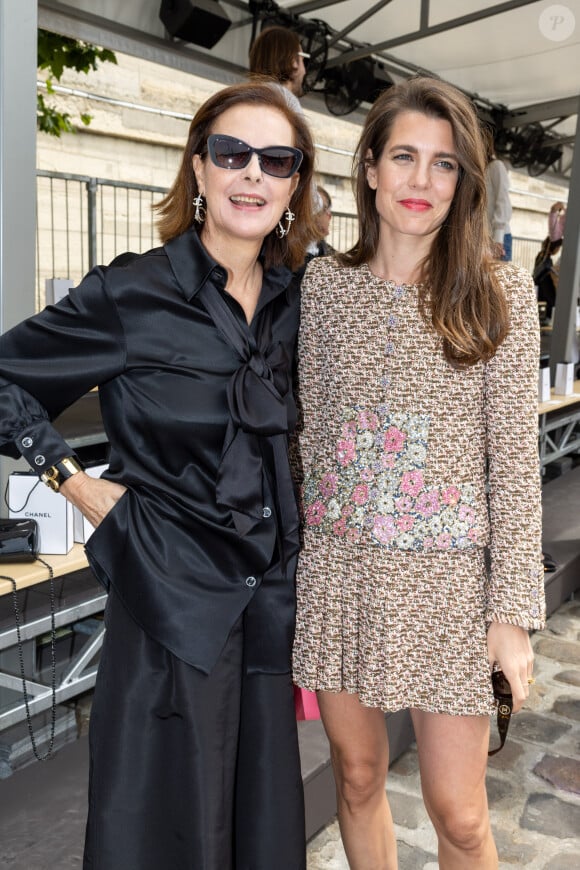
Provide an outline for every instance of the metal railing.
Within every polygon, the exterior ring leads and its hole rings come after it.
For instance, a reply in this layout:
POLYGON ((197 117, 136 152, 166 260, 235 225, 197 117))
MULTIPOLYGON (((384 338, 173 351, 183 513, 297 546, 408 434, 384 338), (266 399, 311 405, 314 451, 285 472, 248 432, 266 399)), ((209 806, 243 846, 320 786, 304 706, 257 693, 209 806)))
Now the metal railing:
POLYGON ((328 238, 328 242, 335 250, 343 252, 349 250, 355 243, 358 237, 358 223, 357 216, 352 214, 333 211, 330 226, 330 232, 328 238))
POLYGON ((93 177, 37 170, 37 235, 36 298, 37 310, 45 305, 45 280, 52 278, 69 278, 76 284, 94 265, 107 263, 122 251, 142 252, 159 244, 152 206, 166 194, 167 190, 161 187, 120 182, 93 177))
MULTIPOLYGON (((124 251, 142 252, 159 244, 152 206, 167 193, 164 187, 141 185, 87 176, 37 170, 37 233, 36 306, 39 311, 46 303, 45 284, 47 279, 66 278, 76 284, 94 265, 108 263, 118 254, 124 251)), ((355 243, 358 233, 357 215, 341 212, 333 212, 329 241, 337 251, 346 251, 355 243)), ((531 271, 542 240, 522 237, 513 237, 513 261, 531 271)))
POLYGON ((527 269, 532 274, 534 270, 534 261, 540 249, 543 239, 537 239, 526 237, 514 237, 512 249, 512 262, 527 269))

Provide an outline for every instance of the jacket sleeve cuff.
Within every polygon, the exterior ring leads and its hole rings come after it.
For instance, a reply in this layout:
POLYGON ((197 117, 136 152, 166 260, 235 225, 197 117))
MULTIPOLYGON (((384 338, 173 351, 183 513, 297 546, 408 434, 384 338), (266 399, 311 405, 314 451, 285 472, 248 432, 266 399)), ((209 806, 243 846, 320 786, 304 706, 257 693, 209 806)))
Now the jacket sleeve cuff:
POLYGON ((523 610, 515 613, 488 607, 485 613, 485 621, 488 626, 493 622, 514 625, 529 631, 538 630, 543 630, 545 627, 545 608, 532 603, 528 610, 523 610))
POLYGON ((76 455, 64 439, 56 430, 48 420, 40 420, 26 427, 19 435, 15 441, 16 446, 21 454, 26 460, 34 471, 40 475, 57 462, 66 457, 76 455))

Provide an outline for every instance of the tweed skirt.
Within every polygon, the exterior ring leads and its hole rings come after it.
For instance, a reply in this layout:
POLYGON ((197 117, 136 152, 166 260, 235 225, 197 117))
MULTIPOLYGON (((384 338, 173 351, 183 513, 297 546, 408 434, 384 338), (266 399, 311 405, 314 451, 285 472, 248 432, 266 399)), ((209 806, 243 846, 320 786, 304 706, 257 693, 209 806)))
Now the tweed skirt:
POLYGON ((308 534, 299 561, 297 579, 298 610, 293 660, 294 681, 305 689, 357 693, 362 704, 391 711, 412 707, 426 711, 459 715, 488 715, 494 710, 486 641, 485 604, 486 571, 483 547, 441 552, 419 552, 351 544, 326 534, 308 534))

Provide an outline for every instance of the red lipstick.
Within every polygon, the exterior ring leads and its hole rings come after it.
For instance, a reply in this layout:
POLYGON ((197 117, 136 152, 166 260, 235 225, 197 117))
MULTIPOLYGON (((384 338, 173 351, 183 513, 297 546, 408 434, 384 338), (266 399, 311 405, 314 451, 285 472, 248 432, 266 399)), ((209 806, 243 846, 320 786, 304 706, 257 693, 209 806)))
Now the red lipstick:
POLYGON ((423 199, 408 198, 399 201, 401 205, 410 210, 417 211, 425 211, 431 208, 431 203, 423 199))

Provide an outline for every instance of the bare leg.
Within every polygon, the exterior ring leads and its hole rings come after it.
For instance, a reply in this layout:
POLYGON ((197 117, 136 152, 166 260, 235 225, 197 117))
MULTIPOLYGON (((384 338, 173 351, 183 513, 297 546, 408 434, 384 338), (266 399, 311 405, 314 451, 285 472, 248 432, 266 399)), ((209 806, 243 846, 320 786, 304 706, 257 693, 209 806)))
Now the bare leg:
POLYGON ((331 755, 337 790, 338 816, 343 843, 351 870, 397 870, 396 843, 391 815, 385 789, 389 758, 388 741, 383 710, 361 706, 357 694, 318 692, 318 699, 322 718, 331 746, 331 755))
POLYGON ((496 870, 498 863, 497 853, 490 826, 485 781, 489 732, 489 718, 485 716, 457 716, 429 713, 413 709, 411 713, 417 742, 424 802, 437 833, 439 844, 439 865, 442 870, 496 870))

